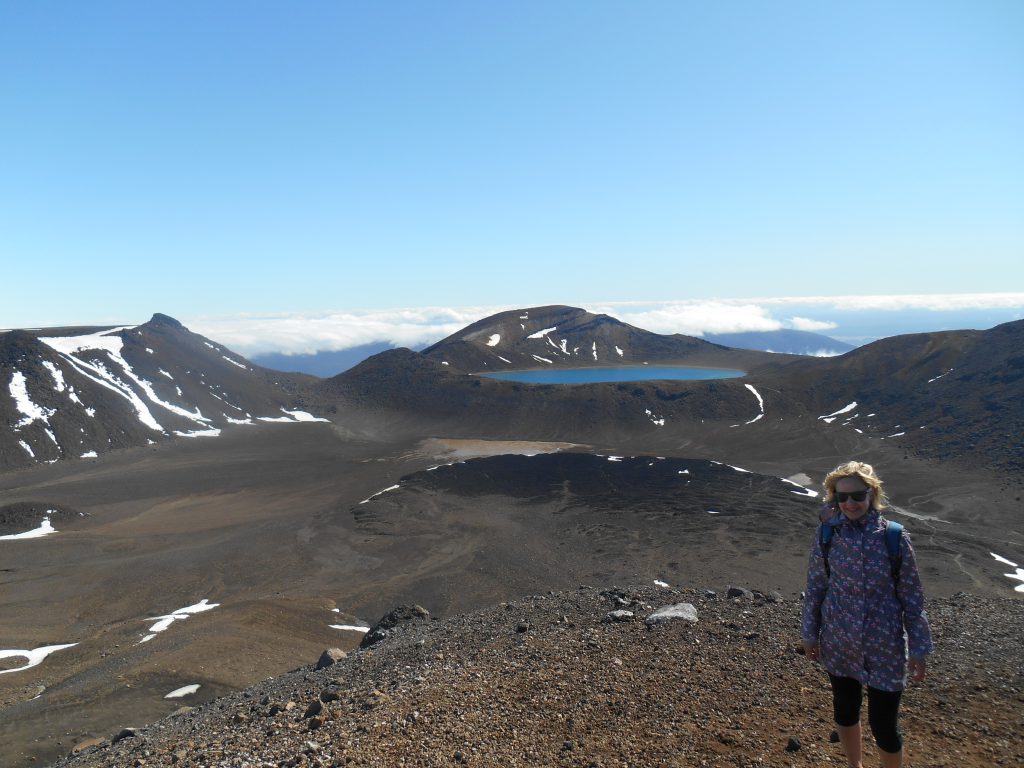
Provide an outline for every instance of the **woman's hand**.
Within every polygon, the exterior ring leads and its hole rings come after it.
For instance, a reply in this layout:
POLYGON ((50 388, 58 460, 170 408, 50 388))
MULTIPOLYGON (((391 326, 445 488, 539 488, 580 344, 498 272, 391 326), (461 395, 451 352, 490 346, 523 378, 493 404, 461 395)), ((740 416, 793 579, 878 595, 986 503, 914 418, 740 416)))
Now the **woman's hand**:
POLYGON ((908 671, 910 679, 916 683, 920 683, 924 681, 926 676, 926 665, 924 657, 910 657, 908 661, 908 671))
POLYGON ((812 662, 818 662, 820 655, 820 647, 818 642, 804 639, 802 642, 805 654, 812 662))

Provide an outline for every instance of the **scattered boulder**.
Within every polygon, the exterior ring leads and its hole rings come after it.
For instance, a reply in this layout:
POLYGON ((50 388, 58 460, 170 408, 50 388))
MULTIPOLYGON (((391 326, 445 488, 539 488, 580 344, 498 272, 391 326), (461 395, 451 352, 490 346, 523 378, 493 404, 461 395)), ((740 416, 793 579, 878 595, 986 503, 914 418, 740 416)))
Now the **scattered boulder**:
POLYGON ((742 598, 745 600, 753 600, 754 596, 751 591, 741 587, 729 586, 726 593, 728 598, 742 598))
POLYGON ((675 620, 681 620, 692 624, 698 621, 697 613, 695 607, 690 603, 679 603, 671 605, 664 606, 648 616, 645 622, 648 627, 652 627, 657 625, 675 620))
POLYGON ((320 702, 327 703, 334 701, 338 701, 341 699, 342 687, 337 684, 333 683, 322 690, 319 696, 320 702))
POLYGON ((320 670, 332 665, 337 662, 347 657, 347 654, 342 650, 338 648, 330 648, 324 650, 315 665, 315 669, 320 670))
POLYGON ((75 745, 72 749, 72 754, 76 755, 88 749, 99 746, 105 742, 105 739, 98 737, 84 740, 75 745))
POLYGON ((372 646, 388 637, 401 624, 428 618, 430 614, 427 610, 418 605, 402 605, 397 607, 384 616, 372 627, 368 631, 360 644, 360 649, 372 646))
POLYGON ((138 729, 131 727, 125 727, 112 737, 111 743, 115 744, 127 738, 135 737, 138 729))
POLYGON ((795 752, 801 750, 801 744, 799 740, 795 737, 790 737, 786 746, 785 749, 786 752, 795 752))
POLYGON ((634 613, 631 611, 623 609, 619 609, 607 613, 604 619, 604 623, 621 622, 630 622, 634 620, 634 613))

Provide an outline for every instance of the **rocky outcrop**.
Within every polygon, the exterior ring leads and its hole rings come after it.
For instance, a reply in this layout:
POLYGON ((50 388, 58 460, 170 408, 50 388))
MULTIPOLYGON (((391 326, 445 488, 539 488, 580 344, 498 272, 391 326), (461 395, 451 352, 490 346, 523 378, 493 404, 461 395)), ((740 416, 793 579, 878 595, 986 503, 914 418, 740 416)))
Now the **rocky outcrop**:
MULTIPOLYGON (((411 765, 654 766, 691 765, 818 765, 842 762, 840 747, 833 742, 828 684, 821 670, 801 655, 797 635, 801 603, 797 600, 770 602, 751 589, 751 600, 718 600, 697 589, 679 590, 680 597, 701 613, 700 622, 602 622, 604 615, 626 603, 647 619, 666 593, 650 588, 599 591, 585 586, 575 591, 531 596, 475 613, 427 622, 404 606, 385 638, 325 669, 304 668, 159 723, 115 743, 100 737, 80 754, 57 763, 62 768, 158 765, 375 766, 411 765)), ((1024 689, 1024 657, 1015 638, 1024 619, 1024 600, 986 599, 961 594, 928 604, 939 652, 929 663, 929 680, 908 691, 903 727, 915 764, 972 767, 1023 764, 1024 747, 1018 716, 1024 689)))
POLYGON ((419 621, 429 618, 429 612, 425 609, 418 605, 401 605, 388 613, 369 629, 360 644, 361 649, 374 645, 390 636, 396 628, 405 623, 419 621))

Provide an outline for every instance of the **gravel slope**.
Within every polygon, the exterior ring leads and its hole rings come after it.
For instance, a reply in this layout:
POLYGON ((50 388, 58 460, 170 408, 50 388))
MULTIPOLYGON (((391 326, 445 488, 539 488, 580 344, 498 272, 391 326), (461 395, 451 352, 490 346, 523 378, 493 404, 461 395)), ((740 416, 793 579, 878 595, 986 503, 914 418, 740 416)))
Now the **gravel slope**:
MULTIPOLYGON (((387 638, 322 670, 306 667, 153 724, 111 744, 109 740, 57 763, 61 768, 103 766, 450 766, 803 766, 844 763, 838 744, 830 743, 831 709, 825 674, 797 652, 801 602, 761 596, 731 598, 653 586, 626 590, 582 587, 575 591, 533 596, 444 620, 420 619, 399 625, 387 638), (648 629, 643 620, 657 607, 680 602, 693 603, 699 616, 696 625, 679 620, 648 629), (635 620, 606 622, 609 611, 632 610, 635 620)), ((1024 656, 1019 639, 1024 620, 1024 601, 1013 598, 981 598, 962 593, 928 603, 937 647, 926 683, 907 692, 902 715, 910 766, 1023 765, 1024 656)))

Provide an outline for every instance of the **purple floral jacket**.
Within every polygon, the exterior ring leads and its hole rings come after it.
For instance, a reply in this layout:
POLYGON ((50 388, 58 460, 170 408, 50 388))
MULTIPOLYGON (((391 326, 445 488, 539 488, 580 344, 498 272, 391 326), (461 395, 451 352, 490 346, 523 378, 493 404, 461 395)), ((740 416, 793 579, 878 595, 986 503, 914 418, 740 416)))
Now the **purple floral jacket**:
POLYGON ((828 559, 831 576, 826 576, 819 538, 816 532, 809 564, 801 635, 804 640, 820 642, 820 661, 831 675, 853 678, 876 689, 893 691, 904 690, 908 644, 910 656, 921 657, 933 652, 931 633, 924 607, 924 597, 916 562, 908 535, 904 531, 901 544, 902 560, 898 582, 894 581, 885 541, 886 520, 873 508, 860 520, 852 523, 840 514, 829 547, 828 559))

